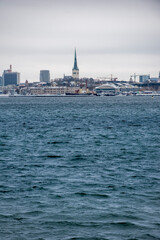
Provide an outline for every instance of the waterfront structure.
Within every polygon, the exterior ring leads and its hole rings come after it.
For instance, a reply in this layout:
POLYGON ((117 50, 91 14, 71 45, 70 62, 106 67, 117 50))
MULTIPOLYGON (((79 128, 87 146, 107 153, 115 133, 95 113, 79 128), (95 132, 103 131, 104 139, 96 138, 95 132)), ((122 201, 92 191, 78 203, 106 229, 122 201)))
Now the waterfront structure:
POLYGON ((50 74, 49 70, 40 70, 40 82, 43 82, 50 83, 50 74))
POLYGON ((77 59, 76 52, 76 48, 75 50, 74 62, 74 66, 72 70, 72 77, 75 79, 79 79, 79 69, 77 65, 77 59))
POLYGON ((124 84, 119 84, 121 83, 118 84, 120 93, 131 93, 138 92, 140 89, 140 87, 134 84, 134 85, 126 83, 124 84))
POLYGON ((124 94, 134 93, 139 91, 141 89, 138 86, 129 84, 127 83, 108 83, 104 84, 95 88, 95 93, 96 91, 97 95, 105 95, 110 96, 108 95, 124 94))
POLYGON ((119 89, 120 88, 115 85, 111 83, 112 84, 104 84, 95 88, 95 91, 97 95, 104 95, 102 94, 107 95, 112 95, 116 94, 119 90, 119 89))

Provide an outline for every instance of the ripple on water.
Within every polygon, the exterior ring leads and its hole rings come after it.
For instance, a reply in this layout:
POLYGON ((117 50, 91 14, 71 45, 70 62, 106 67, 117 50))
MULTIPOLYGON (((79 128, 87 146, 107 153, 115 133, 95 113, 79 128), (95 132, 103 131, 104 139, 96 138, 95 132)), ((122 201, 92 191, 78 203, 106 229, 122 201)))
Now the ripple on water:
POLYGON ((12 98, 0 99, 0 109, 1 113, 0 120, 0 203, 0 239, 23 240, 29 239, 33 240, 44 239, 67 240, 71 239, 88 240, 128 240, 159 239, 160 234, 159 221, 159 185, 160 181, 159 174, 160 167, 159 162, 160 149, 158 144, 160 140, 160 103, 159 98, 154 98, 154 101, 147 97, 142 98, 132 97, 112 98, 108 97, 100 98, 96 97, 90 98, 12 98))

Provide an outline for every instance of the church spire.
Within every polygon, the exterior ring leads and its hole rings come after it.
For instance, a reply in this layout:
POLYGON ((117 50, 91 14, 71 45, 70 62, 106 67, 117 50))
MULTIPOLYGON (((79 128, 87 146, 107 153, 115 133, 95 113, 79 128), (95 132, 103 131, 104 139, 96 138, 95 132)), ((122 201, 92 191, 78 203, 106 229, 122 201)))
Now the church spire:
POLYGON ((74 65, 73 70, 79 70, 77 64, 77 58, 76 53, 76 49, 75 47, 75 52, 74 61, 74 65))
POLYGON ((75 50, 74 61, 74 65, 72 71, 72 78, 77 79, 79 79, 79 69, 77 65, 77 59, 76 52, 76 48, 75 50))

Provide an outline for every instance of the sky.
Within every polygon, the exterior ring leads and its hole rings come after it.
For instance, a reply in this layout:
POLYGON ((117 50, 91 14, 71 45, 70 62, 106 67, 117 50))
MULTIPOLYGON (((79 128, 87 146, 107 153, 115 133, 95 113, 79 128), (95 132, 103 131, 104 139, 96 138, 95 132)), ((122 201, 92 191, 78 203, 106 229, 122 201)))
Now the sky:
POLYGON ((53 79, 71 75, 73 64, 75 47, 77 50, 77 60, 80 73, 80 77, 91 77, 95 78, 104 77, 108 78, 112 75, 120 80, 129 80, 131 74, 149 74, 153 77, 157 77, 160 70, 160 0, 0 0, 0 75, 12 64, 13 70, 21 73, 21 82, 29 81, 30 82, 39 81, 39 76, 40 70, 50 70, 51 78, 53 79))

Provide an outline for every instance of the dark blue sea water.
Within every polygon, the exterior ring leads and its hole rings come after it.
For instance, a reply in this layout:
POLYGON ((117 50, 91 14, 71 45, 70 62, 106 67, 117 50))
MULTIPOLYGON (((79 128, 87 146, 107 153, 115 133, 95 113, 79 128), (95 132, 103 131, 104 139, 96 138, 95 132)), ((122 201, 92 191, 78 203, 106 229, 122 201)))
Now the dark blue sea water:
POLYGON ((60 97, 38 98, 0 98, 0 240, 22 240, 105 240, 155 240, 160 239, 160 97, 153 98, 147 97, 60 97))

